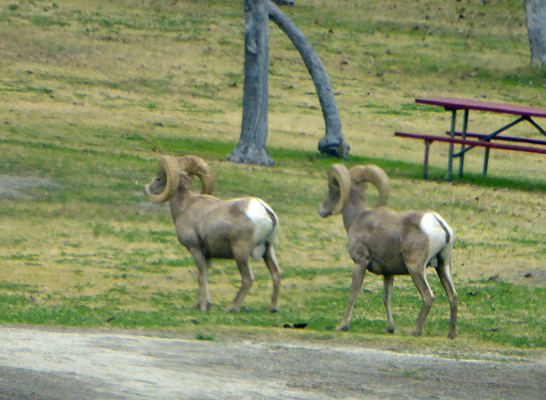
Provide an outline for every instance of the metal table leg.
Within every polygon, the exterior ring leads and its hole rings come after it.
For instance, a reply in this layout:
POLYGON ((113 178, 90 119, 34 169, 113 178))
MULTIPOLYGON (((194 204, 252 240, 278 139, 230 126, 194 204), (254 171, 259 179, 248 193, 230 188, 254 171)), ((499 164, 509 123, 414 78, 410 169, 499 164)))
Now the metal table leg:
MULTIPOLYGON (((450 181, 452 178, 453 152, 454 154, 454 144, 450 142, 449 149, 448 168, 447 173, 446 180, 450 181)), ((455 136, 456 114, 456 109, 452 109, 452 117, 451 126, 450 137, 453 139, 455 136)))
MULTIPOLYGON (((464 141, 466 138, 468 122, 468 118, 469 110, 465 108, 464 113, 463 125, 461 137, 464 141)), ((464 160, 464 153, 463 151, 465 147, 465 145, 461 145, 461 150, 459 162, 459 176, 463 178, 464 160)))
POLYGON ((484 177, 486 176, 488 167, 489 154, 490 148, 486 147, 484 151, 484 158, 482 176, 484 177))
POLYGON ((433 142, 430 140, 425 140, 425 146, 424 165, 423 176, 425 180, 428 178, 428 165, 429 161, 430 145, 433 142))

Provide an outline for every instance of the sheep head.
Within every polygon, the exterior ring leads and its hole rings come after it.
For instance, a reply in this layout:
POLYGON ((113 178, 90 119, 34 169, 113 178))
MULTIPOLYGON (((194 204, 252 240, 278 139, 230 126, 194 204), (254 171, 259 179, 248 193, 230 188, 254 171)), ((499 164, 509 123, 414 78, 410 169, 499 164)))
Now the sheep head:
POLYGON ((374 165, 362 166, 353 167, 350 172, 343 165, 335 164, 330 169, 328 173, 328 183, 329 193, 320 206, 319 213, 322 217, 342 213, 348 204, 351 196, 351 189, 360 194, 362 201, 365 201, 365 196, 366 182, 374 185, 380 193, 376 207, 387 205, 390 191, 389 179, 385 172, 380 168, 374 165))
POLYGON ((332 215, 341 213, 348 203, 351 187, 351 180, 349 172, 346 167, 340 164, 334 164, 330 169, 328 173, 328 194, 320 206, 319 213, 323 218, 332 215))
POLYGON ((192 176, 196 176, 200 179, 202 186, 201 194, 212 194, 215 184, 214 176, 212 171, 205 161, 198 157, 194 156, 185 156, 177 159, 170 156, 164 156, 159 161, 158 174, 149 184, 145 186, 145 192, 151 202, 156 203, 162 203, 170 200, 181 185, 187 190, 191 191, 190 181, 192 176))

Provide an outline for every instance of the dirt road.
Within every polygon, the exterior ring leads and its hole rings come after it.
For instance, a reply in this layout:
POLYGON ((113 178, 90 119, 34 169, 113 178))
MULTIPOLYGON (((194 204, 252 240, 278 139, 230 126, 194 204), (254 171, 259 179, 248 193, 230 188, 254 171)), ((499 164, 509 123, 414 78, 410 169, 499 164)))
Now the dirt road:
POLYGON ((435 356, 410 355, 353 347, 332 347, 310 343, 247 342, 241 341, 234 343, 186 340, 126 334, 122 331, 90 332, 74 330, 67 332, 20 327, 0 326, 0 399, 20 400, 173 399, 205 400, 210 399, 518 399, 544 399, 546 392, 546 361, 500 362, 443 359, 435 356))

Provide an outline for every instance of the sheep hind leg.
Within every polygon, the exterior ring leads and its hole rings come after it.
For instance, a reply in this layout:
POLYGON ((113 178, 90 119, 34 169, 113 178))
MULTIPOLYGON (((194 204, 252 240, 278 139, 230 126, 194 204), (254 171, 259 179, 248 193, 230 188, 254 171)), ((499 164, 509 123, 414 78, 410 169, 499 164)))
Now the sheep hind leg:
POLYGON ((395 329, 395 326, 392 314, 392 294, 394 279, 394 275, 384 275, 384 281, 383 302, 386 310, 387 316, 387 331, 390 333, 394 333, 395 329))
POLYGON ((425 322, 432 307, 435 297, 428 283, 425 272, 426 266, 426 262, 414 264, 412 266, 408 265, 408 269, 411 277, 422 298, 422 307, 419 315, 411 334, 414 336, 421 336, 425 322))
POLYGON ((238 292, 233 301, 227 308, 228 311, 233 312, 238 310, 245 297, 249 291, 254 281, 254 278, 250 269, 248 261, 248 257, 244 258, 236 258, 236 262, 242 278, 241 286, 238 292))
POLYGON ((346 331, 349 329, 350 320, 353 312, 357 297, 361 289, 363 281, 366 271, 366 266, 356 263, 353 270, 352 281, 349 296, 347 308, 344 316, 341 323, 337 327, 336 329, 346 331))
POLYGON ((272 314, 278 311, 278 299, 280 291, 281 279, 281 271, 277 261, 274 247, 268 244, 264 257, 264 261, 271 274, 273 283, 273 289, 272 298, 269 310, 272 314))
POLYGON ((457 316, 458 300, 458 296, 451 279, 450 267, 449 260, 445 260, 442 258, 438 258, 438 266, 436 269, 440 280, 448 297, 450 306, 450 325, 448 333, 448 338, 453 339, 457 337, 456 324, 457 316))

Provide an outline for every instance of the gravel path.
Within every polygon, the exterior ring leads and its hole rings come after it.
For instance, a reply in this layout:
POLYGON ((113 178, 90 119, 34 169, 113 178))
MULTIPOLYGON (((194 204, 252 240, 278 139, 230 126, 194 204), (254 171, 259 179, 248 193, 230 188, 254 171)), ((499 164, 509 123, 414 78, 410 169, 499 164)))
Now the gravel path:
POLYGON ((460 361, 432 356, 408 355, 354 347, 331 347, 314 343, 244 342, 229 343, 165 338, 126 334, 122 331, 88 332, 81 330, 62 332, 44 329, 0 326, 0 399, 21 400, 172 399, 433 399, 546 399, 546 361, 514 362, 460 361))

